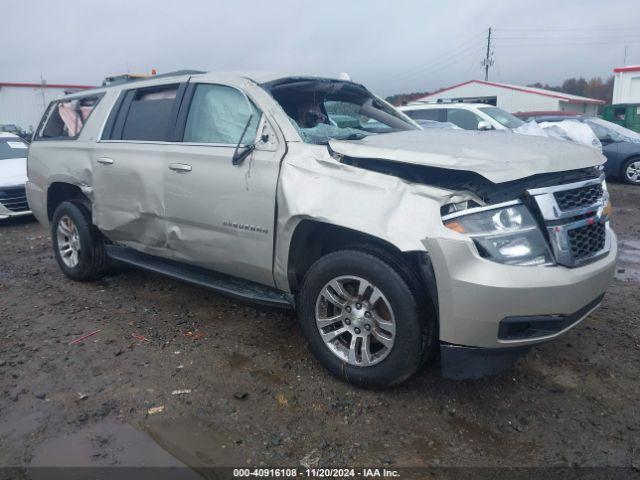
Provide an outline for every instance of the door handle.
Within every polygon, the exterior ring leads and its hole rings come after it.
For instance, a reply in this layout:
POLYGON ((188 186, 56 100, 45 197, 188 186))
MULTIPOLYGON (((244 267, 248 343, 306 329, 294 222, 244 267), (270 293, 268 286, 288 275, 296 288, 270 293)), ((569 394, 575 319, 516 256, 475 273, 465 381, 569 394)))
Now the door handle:
POLYGON ((176 172, 180 173, 184 173, 191 172, 192 170, 192 166, 187 164, 177 163, 172 163, 170 164, 169 165, 169 169, 176 172))
POLYGON ((106 157, 101 157, 97 159, 97 162, 104 165, 110 165, 114 163, 113 159, 106 157))

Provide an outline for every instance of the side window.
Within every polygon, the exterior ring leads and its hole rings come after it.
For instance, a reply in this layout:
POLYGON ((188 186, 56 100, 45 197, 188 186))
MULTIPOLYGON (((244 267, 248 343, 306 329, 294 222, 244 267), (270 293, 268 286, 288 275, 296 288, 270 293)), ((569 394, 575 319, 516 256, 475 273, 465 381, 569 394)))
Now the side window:
POLYGON ((242 143, 252 143, 256 137, 261 114, 257 108, 238 90, 228 86, 204 84, 198 84, 195 89, 187 117, 183 138, 183 142, 227 144, 237 144, 252 114, 251 121, 242 139, 242 143))
POLYGON ((616 107, 618 108, 614 108, 614 115, 615 119, 623 121, 625 121, 626 117, 626 107, 616 107))
POLYGON ((35 139, 74 139, 78 137, 90 115, 99 101, 102 95, 91 96, 62 101, 52 102, 49 106, 45 115, 45 119, 38 132, 35 139))
POLYGON ((597 123, 589 121, 586 121, 587 125, 591 128, 598 139, 602 141, 610 141, 615 138, 615 134, 613 136, 612 133, 614 133, 610 130, 597 123))
POLYGON ((121 140, 127 140, 165 141, 178 88, 178 85, 171 85, 137 90, 130 104, 122 130, 121 140))
POLYGON ((468 130, 478 130, 478 123, 483 120, 474 113, 468 110, 460 109, 447 109, 447 121, 452 123, 463 129, 468 130))
POLYGON ((411 118, 415 120, 424 120, 441 121, 441 115, 442 109, 433 109, 411 110, 404 112, 411 118))

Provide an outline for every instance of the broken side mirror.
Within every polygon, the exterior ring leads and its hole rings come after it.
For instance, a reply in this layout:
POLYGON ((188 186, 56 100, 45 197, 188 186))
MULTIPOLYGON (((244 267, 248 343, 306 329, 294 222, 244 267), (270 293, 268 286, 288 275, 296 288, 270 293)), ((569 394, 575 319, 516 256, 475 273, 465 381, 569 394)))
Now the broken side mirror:
POLYGON ((479 121, 477 126, 477 130, 483 131, 492 130, 493 128, 489 122, 485 121, 479 121))

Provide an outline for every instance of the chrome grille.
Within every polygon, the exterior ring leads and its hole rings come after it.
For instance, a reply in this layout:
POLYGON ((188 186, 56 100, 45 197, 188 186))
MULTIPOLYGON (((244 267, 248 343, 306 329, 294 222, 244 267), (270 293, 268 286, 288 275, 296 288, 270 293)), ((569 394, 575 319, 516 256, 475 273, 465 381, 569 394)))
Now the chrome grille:
POLYGON ((568 231, 569 242, 574 259, 580 260, 591 257, 599 252, 605 247, 606 231, 606 225, 602 223, 593 223, 574 229, 568 231))
POLYGON ((575 267, 595 260, 608 252, 610 247, 609 221, 604 209, 608 202, 608 193, 605 186, 604 177, 600 177, 585 181, 551 187, 529 190, 528 194, 533 198, 543 218, 551 246, 557 263, 569 267, 575 267))
POLYGON ((16 213, 28 211, 29 207, 27 201, 25 187, 23 186, 19 186, 15 187, 0 187, 0 204, 9 210, 16 213))
POLYGON ((589 185, 582 187, 569 190, 555 192, 554 196, 560 210, 565 211, 573 210, 589 206, 597 202, 603 195, 603 189, 601 184, 594 185, 589 185))

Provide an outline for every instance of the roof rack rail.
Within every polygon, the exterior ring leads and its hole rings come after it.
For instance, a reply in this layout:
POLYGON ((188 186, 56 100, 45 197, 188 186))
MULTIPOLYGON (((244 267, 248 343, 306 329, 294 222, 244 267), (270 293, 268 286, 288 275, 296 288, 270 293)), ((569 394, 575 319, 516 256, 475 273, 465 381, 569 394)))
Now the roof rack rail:
POLYGON ((194 75, 206 73, 205 71, 189 69, 184 69, 165 73, 148 75, 132 74, 126 74, 107 76, 103 81, 103 87, 105 87, 140 81, 148 80, 158 78, 163 78, 187 75, 194 75))

